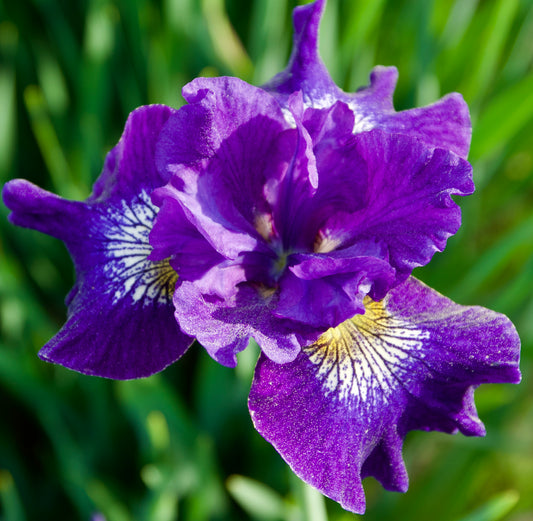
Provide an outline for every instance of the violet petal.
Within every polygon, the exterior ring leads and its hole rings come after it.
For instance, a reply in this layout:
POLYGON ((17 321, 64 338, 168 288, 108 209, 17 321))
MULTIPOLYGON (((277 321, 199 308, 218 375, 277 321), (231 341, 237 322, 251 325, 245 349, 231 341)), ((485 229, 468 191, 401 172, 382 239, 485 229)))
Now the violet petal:
POLYGON ((93 194, 84 202, 67 201, 24 180, 13 180, 5 185, 3 195, 5 203, 12 211, 9 219, 15 224, 35 229, 54 236, 64 241, 73 259, 76 270, 76 283, 67 298, 68 318, 61 331, 45 345, 39 354, 44 359, 87 374, 119 379, 137 378, 158 372, 181 356, 192 342, 192 338, 182 333, 173 316, 172 296, 177 275, 166 260, 148 260, 150 252, 149 235, 157 209, 150 200, 150 191, 168 181, 155 170, 154 159, 155 143, 161 129, 173 110, 163 106, 146 106, 135 110, 129 117, 121 140, 108 155, 101 175, 94 185, 93 194))
POLYGON ((316 343, 304 348, 294 362, 280 365, 262 355, 257 365, 249 400, 249 406, 255 427, 270 442, 300 477, 349 510, 364 513, 365 502, 361 479, 373 475, 388 490, 405 491, 409 483, 401 453, 403 440, 407 432, 414 429, 433 430, 477 436, 484 436, 485 430, 475 411, 473 389, 483 383, 519 383, 520 377, 518 366, 520 342, 515 329, 507 317, 484 308, 460 306, 411 277, 403 284, 393 289, 382 302, 367 301, 365 315, 358 315, 324 334, 316 343))
POLYGON ((355 116, 354 133, 377 128, 393 133, 402 133, 420 139, 430 146, 443 148, 451 151, 463 158, 467 158, 471 137, 471 123, 468 108, 461 95, 456 93, 450 94, 433 104, 425 107, 395 112, 392 99, 398 75, 396 67, 375 66, 370 76, 370 85, 352 94, 344 92, 335 85, 321 59, 318 52, 318 33, 320 21, 326 0, 318 0, 312 3, 298 7, 293 11, 294 32, 292 53, 286 69, 275 76, 262 87, 278 98, 283 105, 287 105, 289 96, 294 92, 301 91, 306 105, 319 108, 328 107, 339 101, 343 101, 351 107, 355 116))

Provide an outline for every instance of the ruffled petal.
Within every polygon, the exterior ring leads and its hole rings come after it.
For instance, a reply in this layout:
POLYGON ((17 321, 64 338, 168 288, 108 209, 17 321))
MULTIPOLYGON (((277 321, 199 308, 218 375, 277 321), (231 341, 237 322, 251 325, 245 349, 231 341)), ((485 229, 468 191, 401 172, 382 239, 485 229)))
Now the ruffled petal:
POLYGON ((275 302, 275 297, 270 301, 268 289, 262 295, 260 289, 245 285, 241 286, 231 302, 207 295, 202 295, 195 284, 185 281, 177 287, 174 296, 177 319, 184 332, 194 335, 211 356, 222 365, 234 368, 237 362, 235 354, 246 348, 251 338, 255 339, 265 354, 273 360, 282 364, 292 361, 299 354, 301 344, 309 344, 318 338, 320 331, 291 321, 275 317, 272 312, 275 302))
POLYGON ((257 229, 257 221, 272 212, 263 194, 264 188, 269 179, 282 177, 291 161, 294 152, 295 130, 290 128, 274 98, 262 90, 235 78, 196 79, 183 90, 190 103, 171 118, 163 131, 158 147, 157 161, 160 171, 175 174, 169 187, 158 199, 171 196, 180 202, 188 219, 220 254, 234 259, 242 252, 261 248, 264 238, 257 229), (193 139, 203 141, 201 158, 189 163, 188 151, 194 147, 193 139), (203 117, 188 117, 190 112, 203 113, 203 117), (188 136, 192 136, 190 146, 187 146, 188 136))
MULTIPOLYGON (((356 132, 372 128, 378 128, 387 132, 405 134, 418 139, 431 146, 447 149, 464 159, 467 158, 470 146, 472 129, 468 106, 461 95, 457 93, 448 94, 436 102, 425 107, 409 109, 404 111, 385 110, 381 111, 359 98, 365 90, 355 93, 352 101, 347 101, 353 109, 357 117, 357 121, 354 128, 356 132)), ((375 67, 371 76, 371 80, 387 72, 382 70, 391 68, 375 67)), ((392 106, 392 92, 389 99, 392 106)), ((381 102, 385 105, 389 103, 381 102)))
POLYGON ((167 181, 155 170, 154 159, 155 142, 172 109, 162 106, 149 106, 138 109, 130 115, 122 138, 106 159, 103 172, 95 184, 92 196, 85 202, 66 201, 25 181, 15 180, 6 184, 3 193, 5 203, 12 211, 11 222, 50 234, 64 241, 73 259, 76 270, 75 286, 67 298, 68 318, 60 332, 47 343, 39 353, 42 358, 87 374, 119 379, 126 379, 147 376, 161 370, 181 356, 194 340, 181 332, 173 316, 172 297, 177 276, 166 259, 150 260, 149 234, 157 211, 149 196, 151 190, 167 181))
POLYGON ((280 365, 261 355, 250 394, 249 405, 255 427, 277 450, 299 476, 347 509, 359 513, 366 509, 361 479, 374 475, 388 490, 405 491, 409 483, 401 453, 403 440, 407 432, 414 429, 433 430, 479 436, 485 433, 483 425, 477 416, 473 399, 473 389, 483 383, 518 383, 520 376, 518 367, 520 342, 514 326, 505 316, 480 307, 459 306, 412 277, 391 291, 381 302, 367 300, 365 314, 356 316, 324 334, 316 343, 304 348, 294 362, 280 365))
POLYGON ((357 313, 364 313, 363 299, 367 295, 383 297, 395 280, 395 272, 385 257, 385 249, 380 245, 369 241, 346 249, 325 254, 295 254, 290 257, 290 268, 280 281, 280 297, 274 312, 278 316, 304 323, 323 330, 336 326, 357 313))
POLYGON ((446 96, 434 104, 397 113, 393 105, 393 95, 398 75, 396 68, 379 66, 374 68, 370 76, 370 85, 353 93, 345 93, 335 85, 321 59, 318 52, 318 33, 320 20, 325 4, 325 0, 318 0, 310 4, 296 8, 293 15, 294 31, 293 49, 287 68, 273 78, 262 87, 270 92, 286 107, 290 94, 300 90, 307 105, 318 108, 329 107, 339 100, 348 103, 355 115, 354 133, 376 128, 395 133, 403 133, 421 140, 431 147, 440 147, 451 151, 463 158, 467 158, 471 137, 471 123, 467 105, 460 94, 454 93, 446 96))
POLYGON ((473 192, 472 169, 469 163, 452 153, 442 149, 430 149, 418 140, 399 134, 389 134, 376 130, 355 135, 355 149, 364 167, 354 173, 354 177, 362 175, 366 180, 366 190, 361 208, 352 213, 343 212, 331 215, 322 228, 322 234, 343 248, 363 240, 378 241, 387 245, 390 265, 397 270, 396 282, 402 282, 415 267, 427 264, 435 252, 445 249, 447 238, 457 232, 461 222, 460 207, 452 200, 451 195, 467 195, 473 192))

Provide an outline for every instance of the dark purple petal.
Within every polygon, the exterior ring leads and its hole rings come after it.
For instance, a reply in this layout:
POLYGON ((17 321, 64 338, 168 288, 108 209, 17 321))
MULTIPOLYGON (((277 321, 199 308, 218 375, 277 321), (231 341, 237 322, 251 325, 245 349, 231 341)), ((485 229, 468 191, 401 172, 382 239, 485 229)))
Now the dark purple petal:
POLYGON ((274 312, 277 316, 301 322, 323 330, 336 326, 357 313, 364 312, 363 298, 368 294, 383 297, 394 282, 395 273, 384 255, 384 247, 375 243, 367 243, 327 254, 295 254, 290 257, 291 266, 280 281, 280 296, 274 312))
POLYGON ((286 107, 290 94, 300 90, 307 105, 319 108, 329 107, 337 101, 343 101, 351 107, 355 116, 355 124, 353 129, 355 133, 377 128, 394 133, 403 133, 421 140, 431 147, 440 147, 451 151, 463 158, 467 157, 471 136, 471 124, 468 108, 461 95, 455 93, 449 95, 432 105, 396 113, 393 104, 393 96, 398 74, 395 67, 375 67, 370 76, 370 85, 352 94, 343 92, 334 83, 320 58, 318 51, 318 33, 320 20, 325 4, 325 0, 317 0, 316 2, 296 8, 293 15, 294 29, 293 51, 286 69, 272 78, 263 88, 278 98, 286 107))
POLYGON ((285 168, 269 168, 269 173, 264 191, 267 200, 272 208, 272 214, 275 227, 279 233, 283 247, 287 249, 293 248, 297 249, 305 242, 306 234, 301 232, 309 215, 307 211, 307 202, 315 194, 318 184, 318 174, 312 139, 304 125, 304 108, 301 93, 292 94, 289 100, 289 108, 295 123, 297 131, 280 135, 273 149, 272 158, 276 158, 276 164, 286 164, 285 168), (288 151, 280 157, 279 151, 288 151))
POLYGON ((23 179, 13 179, 5 184, 2 190, 3 203, 12 211, 8 218, 12 224, 26 228, 30 228, 66 241, 79 227, 85 225, 87 210, 83 203, 75 201, 68 201, 54 194, 44 190, 23 179))
POLYGON ((318 0, 312 3, 293 9, 293 18, 294 32, 292 53, 286 69, 272 78, 263 88, 278 96, 286 103, 290 95, 297 91, 302 91, 305 100, 308 105, 319 106, 328 106, 343 93, 335 84, 331 78, 318 53, 318 30, 322 13, 325 6, 325 0, 318 0))
POLYGON ((353 109, 360 118, 362 128, 370 127, 378 128, 387 132, 405 134, 419 139, 429 145, 449 150, 466 160, 470 146, 472 130, 468 107, 460 94, 452 92, 430 106, 419 108, 415 108, 399 112, 376 112, 366 107, 362 110, 353 109))
POLYGON ((477 416, 473 399, 473 389, 483 383, 518 383, 520 376, 518 367, 520 342, 514 327, 505 316, 480 307, 459 306, 411 277, 402 285, 394 288, 382 302, 367 301, 365 315, 357 315, 336 328, 328 330, 316 343, 304 348, 294 362, 280 365, 262 355, 258 363, 249 399, 250 412, 257 430, 271 443, 300 477, 351 511, 362 513, 366 507, 361 479, 374 475, 388 490, 405 491, 409 483, 401 454, 403 440, 407 432, 414 429, 433 430, 479 436, 485 433, 483 425, 477 416))
POLYGON ((164 105, 149 105, 137 108, 129 116, 122 135, 118 143, 108 154, 105 161, 103 170, 93 187, 93 193, 86 203, 95 203, 117 198, 127 200, 136 196, 142 188, 149 193, 152 189, 162 185, 168 181, 169 177, 167 173, 158 171, 154 162, 155 145, 162 129, 169 117, 176 113, 176 110, 164 105))
POLYGON ((428 263, 435 251, 443 251, 447 238, 457 232, 461 222, 460 209, 450 195, 467 195, 473 192, 472 171, 470 164, 454 154, 442 149, 429 149, 420 141, 401 135, 391 135, 375 130, 355 135, 355 149, 365 167, 364 171, 354 172, 354 176, 363 175, 366 179, 366 190, 361 208, 351 214, 345 213, 333 214, 322 228, 322 233, 341 248, 360 241, 378 241, 387 245, 390 263, 397 271, 397 281, 401 282, 409 275, 413 268, 428 263))
MULTIPOLYGON (((316 190, 311 191, 300 188, 295 191, 299 200, 291 202, 294 216, 291 223, 292 231, 292 247, 297 250, 317 250, 318 242, 322 242, 321 247, 326 248, 326 237, 320 236, 320 231, 326 221, 333 215, 340 213, 350 214, 364 205, 368 184, 368 176, 365 162, 354 145, 355 141, 351 131, 354 117, 352 112, 346 104, 339 102, 327 109, 306 109, 304 116, 304 126, 312 141, 318 177, 318 186, 316 190)), ((331 250, 343 241, 339 240, 335 246, 330 243, 331 250)))
POLYGON ((276 317, 271 313, 276 301, 274 296, 269 300, 268 295, 261 295, 258 289, 245 285, 241 286, 231 302, 207 295, 202 295, 195 284, 184 281, 175 289, 174 300, 177 319, 184 332, 195 336, 213 358, 223 365, 233 368, 237 363, 235 355, 246 347, 252 337, 266 355, 281 364, 292 361, 300 351, 300 346, 315 341, 321 331, 276 317))
POLYGON ((160 105, 139 108, 130 115, 121 140, 108 155, 101 175, 95 184, 93 194, 86 202, 70 202, 43 190, 26 181, 16 180, 7 183, 3 191, 5 204, 13 211, 9 218, 15 224, 36 229, 59 238, 64 241, 73 259, 76 270, 76 283, 67 298, 68 318, 62 329, 39 353, 42 358, 87 374, 120 379, 126 379, 147 376, 161 370, 181 356, 194 340, 181 332, 173 316, 172 296, 177 276, 166 259, 150 260, 149 234, 157 209, 150 200, 149 193, 167 180, 155 170, 154 157, 155 142, 172 109, 160 105))
MULTIPOLYGON (((75 295, 69 306, 69 317, 59 332, 40 350, 39 355, 43 360, 59 364, 85 374, 117 379, 129 379, 149 376, 160 371, 181 357, 192 342, 192 338, 182 333, 173 315, 173 306, 169 304, 175 281, 175 274, 167 265, 166 270, 156 267, 152 268, 151 278, 144 287, 137 280, 136 287, 114 301, 112 293, 103 293, 101 284, 94 288, 84 283, 75 291, 75 295)), ((118 279, 115 286, 121 292, 123 280, 118 279)))

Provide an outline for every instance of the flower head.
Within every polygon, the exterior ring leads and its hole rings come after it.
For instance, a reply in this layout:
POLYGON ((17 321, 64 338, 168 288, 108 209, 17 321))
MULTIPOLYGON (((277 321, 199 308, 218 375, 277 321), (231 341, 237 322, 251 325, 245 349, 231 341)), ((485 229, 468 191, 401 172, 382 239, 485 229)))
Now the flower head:
POLYGON ((471 167, 466 160, 470 139, 470 119, 462 96, 453 93, 431 106, 397 113, 391 104, 397 70, 378 66, 372 73, 370 86, 350 95, 335 86, 317 53, 317 29, 326 0, 319 0, 294 10, 295 44, 288 67, 260 89, 235 78, 196 79, 182 90, 188 104, 177 111, 163 106, 142 107, 131 114, 120 142, 109 154, 91 195, 85 202, 69 202, 20 179, 8 182, 2 193, 13 223, 45 232, 64 241, 75 261, 77 280, 67 299, 68 320, 59 333, 40 351, 41 357, 85 373, 115 378, 135 378, 155 373, 181 356, 195 337, 220 363, 231 366, 252 337, 262 348, 248 403, 254 424, 301 478, 356 513, 366 508, 361 479, 374 475, 388 490, 406 491, 407 475, 401 452, 406 432, 417 429, 481 436, 485 430, 474 409, 473 390, 484 382, 519 382, 519 337, 507 317, 483 308, 459 306, 410 276, 414 267, 426 265, 460 226, 460 210, 451 195, 469 195, 473 190, 471 167))
POLYGON ((473 191, 470 165, 451 151, 431 147, 408 135, 386 133, 379 129, 353 134, 354 112, 342 100, 327 108, 304 107, 301 93, 291 94, 283 111, 274 96, 235 78, 196 79, 182 91, 189 104, 170 117, 162 132, 156 155, 159 170, 171 178, 169 184, 154 191, 153 200, 161 208, 150 237, 154 249, 152 259, 168 258, 180 276, 174 296, 177 318, 183 330, 197 338, 220 363, 235 365, 235 353, 245 348, 252 336, 272 360, 281 363, 293 360, 304 345, 363 310, 363 298, 382 299, 389 290, 406 279, 414 267, 426 264, 435 251, 444 249, 447 237, 455 233, 460 225, 460 212, 450 195, 467 195, 473 191))

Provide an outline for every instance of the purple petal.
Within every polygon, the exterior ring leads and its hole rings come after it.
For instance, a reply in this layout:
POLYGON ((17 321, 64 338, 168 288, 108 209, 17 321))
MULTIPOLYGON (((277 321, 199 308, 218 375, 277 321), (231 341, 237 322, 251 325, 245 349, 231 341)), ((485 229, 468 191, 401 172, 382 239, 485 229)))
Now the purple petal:
POLYGON ((363 298, 368 294, 382 297, 393 284, 396 274, 384 256, 382 246, 375 243, 367 243, 327 254, 295 254, 290 257, 291 266, 280 282, 280 298, 275 310, 276 316, 298 321, 323 330, 336 326, 357 313, 364 312, 363 298))
POLYGON ((380 241, 388 246, 390 265, 397 270, 397 282, 403 281, 415 267, 427 264, 435 252, 443 250, 448 237, 457 232, 461 222, 460 209, 450 195, 468 195, 474 191, 471 165, 454 154, 442 149, 428 149, 422 142, 402 135, 390 135, 374 130, 355 135, 355 149, 360 158, 359 164, 364 163, 364 170, 353 174, 362 175, 366 178, 366 191, 364 195, 363 207, 351 214, 345 213, 334 214, 323 226, 322 234, 344 247, 362 240, 380 241))
POLYGON ((323 10, 325 6, 325 0, 318 0, 312 3, 293 9, 293 23, 294 27, 293 50, 286 69, 272 78, 263 88, 273 93, 286 103, 290 95, 297 91, 302 91, 306 104, 314 106, 328 106, 332 104, 331 100, 337 99, 342 93, 332 80, 318 53, 318 30, 323 10))
POLYGON ((195 336, 213 358, 223 365, 233 368, 237 362, 235 354, 246 348, 251 338, 255 339, 266 355, 281 364, 292 361, 300 351, 300 346, 314 341, 321 334, 318 330, 276 317, 272 313, 273 303, 256 289, 246 285, 241 286, 231 303, 218 298, 202 295, 195 284, 184 281, 177 287, 174 296, 177 319, 184 332, 195 336))
POLYGON ((352 95, 346 95, 340 98, 351 106, 356 116, 355 132, 377 128, 388 132, 404 134, 417 138, 431 146, 448 149, 464 159, 468 156, 472 131, 468 107, 462 96, 457 93, 448 94, 433 104, 420 108, 415 108, 399 112, 394 111, 392 98, 398 75, 397 70, 393 67, 376 66, 370 76, 370 86, 360 90, 352 95))
POLYGON ((335 85, 321 59, 318 52, 318 32, 325 1, 317 0, 316 2, 296 8, 293 15, 294 31, 293 51, 286 69, 272 78, 263 88, 278 98, 283 105, 287 107, 289 96, 294 92, 301 91, 306 105, 319 108, 328 107, 339 101, 347 103, 353 111, 355 116, 354 133, 376 128, 395 133, 403 133, 421 140, 431 147, 440 147, 451 151, 463 158, 467 157, 471 136, 471 124, 468 108, 461 95, 451 94, 432 105, 396 113, 393 104, 393 95, 398 75, 396 68, 379 66, 374 68, 370 76, 370 85, 352 94, 344 92, 335 85))
MULTIPOLYGON (((240 79, 231 77, 197 78, 183 88, 183 96, 189 104, 183 107, 170 118, 160 136, 156 159, 159 170, 168 175, 174 172, 176 165, 193 165, 207 158, 213 157, 225 140, 251 121, 256 121, 261 123, 251 128, 251 133, 241 133, 241 154, 260 146, 263 133, 267 135, 288 127, 278 102, 273 97, 259 88, 248 84, 240 79)), ((233 165, 234 159, 227 153, 227 158, 233 165)), ((245 187, 254 180, 247 180, 245 187)), ((253 185, 247 187, 253 190, 253 185)))
POLYGON ((268 177, 281 177, 292 157, 295 131, 290 128, 274 98, 260 89, 234 78, 197 79, 184 89, 187 98, 191 103, 171 118, 163 131, 158 147, 157 160, 160 170, 174 175, 170 185, 156 197, 161 201, 166 197, 173 197, 180 202, 187 218, 219 253, 229 258, 235 258, 243 251, 250 251, 261 247, 263 239, 255 227, 258 218, 271 212, 262 192, 268 177), (182 148, 193 149, 193 142, 186 148, 187 135, 207 142, 201 159, 188 163, 189 158, 181 152, 182 148), (205 117, 187 118, 190 111, 204 112, 205 117))
POLYGON ((87 201, 92 203, 101 202, 116 198, 127 200, 136 196, 142 188, 149 193, 154 188, 162 185, 168 181, 169 177, 165 172, 159 172, 154 161, 155 145, 162 129, 169 117, 177 112, 176 110, 164 105, 147 105, 134 110, 129 116, 122 135, 118 143, 108 154, 105 161, 103 170, 93 187, 93 193, 87 201))
POLYGON ((290 203, 293 215, 291 222, 292 231, 291 235, 293 248, 297 250, 315 250, 319 246, 316 241, 322 242, 321 247, 325 248, 324 238, 318 233, 331 216, 343 212, 348 215, 364 205, 368 182, 365 162, 355 147, 352 131, 354 117, 352 112, 346 104, 339 102, 327 109, 309 109, 305 111, 303 124, 312 141, 318 177, 318 189, 311 191, 302 186, 294 191, 296 195, 290 203))
POLYGON ((2 190, 2 196, 4 203, 11 211, 8 218, 11 223, 18 226, 34 229, 65 241, 81 226, 85 223, 87 210, 84 204, 76 201, 68 201, 52 193, 46 191, 23 179, 13 179, 5 184, 2 190))
POLYGON ((277 364, 262 355, 258 363, 249 399, 249 406, 255 427, 277 450, 299 476, 347 509, 359 513, 364 512, 365 502, 361 479, 373 475, 388 490, 405 491, 409 483, 401 453, 403 440, 407 432, 414 429, 433 430, 479 436, 485 433, 483 425, 477 416, 473 399, 473 389, 483 383, 518 383, 520 376, 518 367, 520 342, 514 327, 505 316, 480 307, 459 306, 411 277, 402 285, 394 288, 382 302, 367 301, 365 314, 356 316, 326 333, 315 343, 305 348, 293 363, 277 364))
POLYGON ((209 243, 193 224, 188 220, 179 201, 175 196, 175 190, 171 183, 156 190, 152 193, 152 202, 160 208, 150 233, 150 243, 153 248, 149 260, 158 261, 170 258, 170 265, 178 272, 179 276, 187 280, 200 278, 215 265, 224 259, 209 243))
POLYGON ((296 132, 286 133, 280 135, 271 158, 276 158, 275 164, 286 164, 285 168, 270 168, 264 193, 271 207, 275 226, 279 233, 284 248, 298 248, 305 243, 306 234, 302 233, 305 228, 309 215, 307 211, 307 201, 315 194, 318 184, 318 174, 316 160, 313 148, 313 140, 304 125, 304 109, 301 93, 292 94, 289 100, 289 109, 296 125, 296 132), (282 150, 284 155, 279 156, 282 150))
POLYGON ((130 115, 121 140, 107 156, 103 172, 95 184, 93 194, 86 202, 67 201, 22 180, 15 180, 6 184, 3 191, 4 201, 12 211, 9 219, 16 224, 36 229, 62 239, 69 250, 76 268, 76 284, 67 298, 68 320, 61 330, 39 353, 42 358, 84 373, 112 378, 125 379, 147 376, 161 370, 181 356, 194 340, 181 332, 173 316, 172 296, 177 276, 166 260, 150 260, 149 234, 157 210, 148 196, 151 190, 167 181, 155 170, 154 159, 155 142, 172 109, 160 105, 139 108, 130 115))

